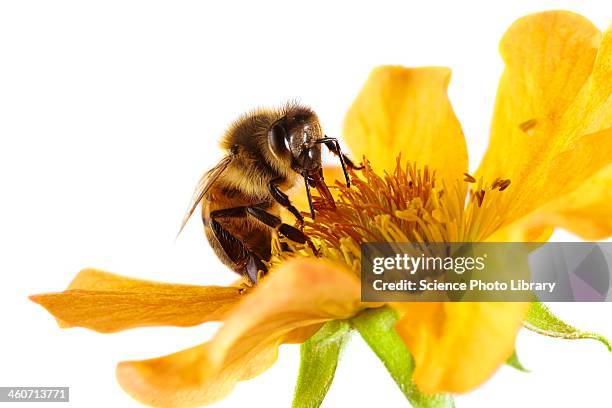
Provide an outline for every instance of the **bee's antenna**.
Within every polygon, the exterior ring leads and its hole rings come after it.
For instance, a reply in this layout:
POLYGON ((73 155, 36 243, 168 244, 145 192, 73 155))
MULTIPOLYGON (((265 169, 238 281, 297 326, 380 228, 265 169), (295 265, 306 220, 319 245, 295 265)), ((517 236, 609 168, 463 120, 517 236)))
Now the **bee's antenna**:
POLYGON ((305 186, 308 199, 311 216, 314 221, 315 218, 315 213, 310 190, 310 187, 308 179, 308 174, 305 170, 302 175, 303 175, 305 182, 305 186))

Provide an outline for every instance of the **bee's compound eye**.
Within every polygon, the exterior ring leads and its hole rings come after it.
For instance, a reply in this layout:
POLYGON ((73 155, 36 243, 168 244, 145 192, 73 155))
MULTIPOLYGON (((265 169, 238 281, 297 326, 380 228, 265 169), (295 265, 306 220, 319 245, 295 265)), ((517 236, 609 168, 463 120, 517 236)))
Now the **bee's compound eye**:
POLYGON ((278 157, 283 157, 287 155, 290 151, 289 145, 286 132, 282 124, 276 124, 269 130, 268 134, 269 144, 270 148, 274 154, 278 157))

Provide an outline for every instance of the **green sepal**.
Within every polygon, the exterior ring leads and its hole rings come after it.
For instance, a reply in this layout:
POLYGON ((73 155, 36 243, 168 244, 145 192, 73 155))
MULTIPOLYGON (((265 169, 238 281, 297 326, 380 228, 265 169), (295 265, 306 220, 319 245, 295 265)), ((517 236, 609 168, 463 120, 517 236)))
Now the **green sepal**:
POLYGON ((507 365, 516 369, 522 372, 529 372, 529 370, 524 367, 521 362, 515 350, 511 356, 506 360, 506 365, 507 365))
POLYGON ((312 337, 302 344, 300 349, 301 361, 292 406, 294 408, 316 408, 320 406, 333 380, 340 354, 350 338, 351 334, 351 325, 346 321, 335 320, 326 323, 312 337))
POLYGON ((365 310, 350 321, 359 332, 365 341, 379 358, 410 403, 416 408, 447 408, 454 407, 454 402, 452 397, 448 395, 427 395, 420 392, 412 380, 412 376, 414 369, 414 361, 403 341, 394 328, 399 317, 394 310, 386 306, 379 308, 365 310))
POLYGON ((608 349, 608 351, 612 351, 612 347, 610 343, 604 336, 590 332, 583 332, 564 322, 554 315, 547 306, 540 302, 532 302, 528 311, 524 326, 534 332, 552 337, 567 339, 585 339, 587 338, 597 340, 604 344, 608 349))

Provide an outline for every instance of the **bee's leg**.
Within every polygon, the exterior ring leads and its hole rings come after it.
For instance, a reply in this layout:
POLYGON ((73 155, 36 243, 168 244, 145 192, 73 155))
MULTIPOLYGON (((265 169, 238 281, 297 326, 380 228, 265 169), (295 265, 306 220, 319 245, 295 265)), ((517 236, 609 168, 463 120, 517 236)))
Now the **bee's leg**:
POLYGON ((365 168, 362 164, 357 166, 353 162, 349 157, 342 153, 339 144, 338 140, 335 138, 326 137, 323 139, 321 139, 328 149, 337 156, 342 158, 342 159, 346 164, 347 167, 353 170, 361 170, 365 168))
POLYGON ((278 184, 277 184, 281 179, 273 179, 269 184, 269 190, 271 194, 275 201, 284 207, 294 215, 298 221, 301 229, 304 224, 304 219, 300 212, 292 205, 287 195, 279 189, 278 184))
POLYGON ((317 256, 318 251, 308 236, 298 229, 290 225, 283 223, 280 218, 267 212, 262 208, 255 206, 251 206, 246 209, 247 213, 266 225, 277 230, 280 234, 293 241, 302 244, 306 243, 317 256))
POLYGON ((288 246, 287 242, 280 242, 281 250, 283 252, 293 252, 293 251, 289 245, 288 246))
POLYGON ((224 209, 211 212, 210 217, 211 221, 210 225, 215 237, 229 259, 234 263, 239 266, 253 283, 257 283, 258 273, 261 270, 264 274, 267 273, 267 268, 258 255, 249 250, 243 243, 224 228, 219 221, 219 218, 228 217, 243 217, 247 216, 246 207, 233 207, 235 208, 224 209))
POLYGON ((364 168, 364 165, 357 166, 344 154, 342 152, 338 140, 335 138, 326 137, 319 139, 314 143, 321 144, 325 144, 328 149, 338 157, 339 157, 341 165, 345 178, 347 187, 350 187, 350 179, 349 175, 347 171, 347 167, 353 170, 360 170, 364 168))

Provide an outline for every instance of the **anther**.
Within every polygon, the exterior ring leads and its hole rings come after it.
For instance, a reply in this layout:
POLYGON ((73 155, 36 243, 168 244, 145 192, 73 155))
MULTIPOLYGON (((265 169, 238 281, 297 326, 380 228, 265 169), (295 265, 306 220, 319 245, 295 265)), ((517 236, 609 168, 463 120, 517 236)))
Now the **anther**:
POLYGON ((526 121, 519 124, 519 128, 525 133, 529 135, 533 132, 529 132, 537 125, 537 120, 535 119, 531 119, 526 121))
POLYGON ((498 178, 494 180, 494 181, 491 185, 490 190, 499 189, 499 191, 503 191, 510 185, 511 181, 510 179, 504 179, 498 178))
POLYGON ((476 181, 476 179, 471 175, 467 173, 463 173, 464 177, 465 175, 464 181, 470 183, 475 183, 476 181))
POLYGON ((511 180, 510 179, 506 179, 501 182, 499 186, 499 191, 503 191, 511 184, 511 180))
POLYGON ((481 207, 482 204, 484 199, 485 193, 485 191, 481 189, 482 190, 477 191, 475 194, 476 197, 478 202, 478 206, 481 207))
POLYGON ((496 178, 491 185, 491 190, 493 190, 500 186, 503 180, 500 178, 496 178))

